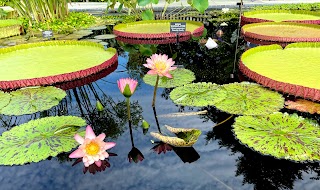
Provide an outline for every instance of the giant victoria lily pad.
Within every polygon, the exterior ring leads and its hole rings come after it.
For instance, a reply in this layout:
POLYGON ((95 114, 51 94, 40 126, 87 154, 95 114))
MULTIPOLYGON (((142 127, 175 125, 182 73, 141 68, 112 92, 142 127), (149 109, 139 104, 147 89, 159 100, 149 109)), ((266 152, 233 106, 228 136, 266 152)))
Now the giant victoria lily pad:
POLYGON ((0 97, 3 101, 5 103, 9 96, 9 101, 2 109, 0 104, 0 113, 6 115, 18 115, 31 114, 36 112, 41 111, 47 110, 54 106, 59 104, 59 103, 66 95, 65 91, 55 87, 50 86, 48 87, 32 87, 24 88, 8 93, 0 93, 0 97))
POLYGON ((69 151, 78 145, 73 136, 77 133, 83 136, 85 132, 84 131, 79 133, 79 128, 87 124, 82 118, 71 116, 58 116, 56 117, 50 117, 29 121, 29 122, 15 127, 8 131, 2 133, 0 137, 0 165, 20 165, 31 162, 38 162, 45 159, 50 156, 55 156, 60 153, 69 151))
POLYGON ((257 10, 253 11, 250 11, 244 12, 242 16, 241 17, 241 25, 244 25, 249 23, 266 22, 295 22, 313 24, 320 24, 320 13, 318 12, 313 11, 295 10, 257 10))
POLYGON ((320 66, 319 62, 320 58, 320 42, 306 43, 294 43, 287 45, 284 50, 280 45, 271 45, 252 48, 242 54, 239 66, 241 71, 250 78, 263 85, 279 91, 293 95, 302 97, 305 99, 310 99, 320 101, 320 66))
MULTIPOLYGON (((158 87, 165 88, 171 88, 184 85, 184 84, 191 83, 194 79, 195 81, 195 76, 193 72, 187 69, 182 68, 178 68, 170 72, 170 74, 171 74, 173 78, 169 78, 164 76, 159 78, 158 87)), ((145 83, 150 85, 155 86, 157 77, 157 75, 152 75, 146 74, 143 78, 143 79, 145 83)))
MULTIPOLYGON (((146 21, 141 21, 129 23, 119 24, 114 27, 113 33, 118 37, 117 39, 119 40, 128 38, 137 40, 133 43, 139 43, 139 40, 142 40, 141 44, 145 42, 142 41, 148 40, 159 40, 158 42, 162 43, 162 40, 167 40, 171 39, 174 41, 167 41, 168 43, 172 42, 181 41, 185 41, 191 38, 191 36, 201 36, 204 30, 204 26, 201 22, 182 20, 144 20, 146 21), (186 22, 186 30, 179 32, 170 32, 171 22, 186 22)), ((152 42, 157 43, 157 41, 152 42)), ((128 43, 129 41, 125 41, 128 43)))
POLYGON ((117 51, 113 48, 108 48, 106 51, 103 46, 97 43, 82 41, 63 41, 58 40, 56 41, 50 41, 17 45, 13 47, 1 48, 0 51, 0 63, 2 69, 0 71, 0 89, 15 89, 30 86, 41 86, 54 84, 69 81, 71 81, 91 75, 109 67, 117 61, 117 51))
POLYGON ((175 103, 180 105, 189 106, 199 106, 199 107, 203 106, 214 105, 221 101, 227 97, 227 92, 223 89, 221 89, 221 86, 213 83, 206 83, 203 82, 199 83, 192 83, 181 86, 174 89, 170 92, 170 97, 173 101, 175 103), (221 96, 217 96, 217 91, 221 91, 222 90, 223 91, 219 93, 220 95, 221 96))
POLYGON ((241 116, 237 117, 233 126, 233 130, 236 137, 244 144, 262 154, 271 155, 277 158, 287 159, 297 161, 320 161, 320 127, 314 122, 295 115, 284 114, 278 112, 270 115, 254 117, 252 116, 241 116))

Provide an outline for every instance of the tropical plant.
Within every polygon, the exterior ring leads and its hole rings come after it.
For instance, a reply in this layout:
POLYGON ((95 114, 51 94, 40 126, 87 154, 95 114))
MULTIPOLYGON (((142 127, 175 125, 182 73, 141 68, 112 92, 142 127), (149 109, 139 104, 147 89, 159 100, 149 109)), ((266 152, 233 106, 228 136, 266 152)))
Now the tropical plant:
POLYGON ((320 161, 320 152, 319 148, 320 144, 319 137, 320 139, 320 132, 319 125, 314 121, 303 118, 296 115, 290 115, 286 113, 274 113, 269 115, 255 117, 251 116, 243 116, 237 117, 233 126, 233 130, 237 138, 244 144, 263 154, 275 156, 277 158, 294 160, 295 161, 320 161))
MULTIPOLYGON (((73 138, 80 128, 87 123, 81 118, 73 116, 58 116, 54 117, 48 117, 30 121, 15 127, 8 131, 2 133, 0 137, 0 165, 20 165, 31 162, 38 162, 45 159, 50 156, 55 156, 60 153, 69 151, 73 148, 77 146, 78 143, 73 138)), ((83 134, 83 131, 78 134, 83 134)))
POLYGON ((29 19, 30 23, 30 25, 33 20, 37 23, 49 20, 51 20, 59 18, 63 19, 64 18, 68 15, 68 0, 16 0, 11 0, 10 3, 11 6, 18 11, 18 14, 23 17, 27 17, 29 19))

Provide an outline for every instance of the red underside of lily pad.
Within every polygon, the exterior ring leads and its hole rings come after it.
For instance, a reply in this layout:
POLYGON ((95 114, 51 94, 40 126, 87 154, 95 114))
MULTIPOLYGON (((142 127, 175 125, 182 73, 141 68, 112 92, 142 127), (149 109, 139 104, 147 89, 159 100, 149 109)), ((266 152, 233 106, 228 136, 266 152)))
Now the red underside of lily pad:
POLYGON ((320 101, 320 90, 299 85, 291 84, 277 81, 261 75, 251 70, 247 67, 244 65, 242 61, 240 61, 239 66, 240 71, 248 77, 253 80, 262 85, 281 92, 286 93, 300 97, 302 97, 305 99, 310 99, 314 101, 320 101))
POLYGON ((57 75, 53 76, 49 76, 38 78, 26 79, 7 81, 0 81, 0 89, 6 91, 8 91, 24 87, 33 86, 44 86, 51 85, 60 84, 63 82, 73 81, 79 79, 81 79, 106 69, 115 64, 117 64, 118 56, 116 53, 115 55, 108 60, 99 65, 83 70, 81 70, 74 72, 57 75))

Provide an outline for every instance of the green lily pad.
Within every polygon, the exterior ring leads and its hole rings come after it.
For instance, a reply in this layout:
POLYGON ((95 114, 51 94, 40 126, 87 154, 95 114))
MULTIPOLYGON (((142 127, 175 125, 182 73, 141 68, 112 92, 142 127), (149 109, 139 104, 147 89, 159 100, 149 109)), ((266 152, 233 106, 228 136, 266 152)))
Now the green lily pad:
POLYGON ((114 34, 106 34, 102 35, 98 35, 93 38, 100 40, 113 39, 116 37, 114 34))
POLYGON ((241 83, 233 83, 222 85, 223 90, 217 91, 216 97, 225 96, 225 90, 227 93, 227 98, 224 99, 216 104, 214 105, 219 109, 226 112, 231 114, 244 115, 264 115, 276 112, 283 108, 284 104, 284 99, 281 94, 267 89, 259 85, 254 83, 243 82, 241 83))
MULTIPOLYGON (((160 77, 158 85, 158 87, 165 88, 171 88, 181 86, 185 84, 190 83, 194 80, 195 80, 195 76, 193 72, 187 69, 182 68, 178 68, 174 70, 169 72, 173 77, 171 79, 167 77, 160 77)), ((157 75, 145 75, 143 78, 143 79, 145 83, 150 85, 155 86, 156 82, 157 75)))
POLYGON ((66 92, 61 89, 51 86, 46 87, 33 87, 23 88, 16 91, 11 92, 11 98, 10 103, 1 109, 0 113, 6 115, 20 115, 36 113, 36 112, 41 111, 47 110, 56 105, 58 105, 61 100, 66 96, 66 92))
POLYGON ((173 137, 164 135, 157 132, 150 132, 151 136, 158 139, 163 142, 171 145, 177 147, 189 147, 196 143, 198 139, 198 138, 201 134, 201 130, 192 128, 174 128, 167 125, 164 126, 171 132, 173 133, 178 137, 173 137))
POLYGON ((280 113, 269 114, 269 115, 256 117, 250 116, 243 116, 237 117, 233 127, 233 131, 235 135, 240 141, 256 151, 266 155, 271 155, 277 158, 286 159, 297 161, 316 161, 320 160, 320 128, 316 123, 298 116, 280 113))
POLYGON ((219 85, 212 83, 208 83, 202 82, 200 83, 194 83, 188 84, 178 87, 174 89, 170 92, 170 97, 173 101, 175 103, 180 105, 189 106, 199 106, 199 107, 203 106, 214 105, 221 101, 227 97, 227 92, 219 85), (217 96, 217 91, 222 91, 218 94, 221 96, 217 96))
POLYGON ((50 117, 29 121, 29 122, 15 127, 10 130, 2 133, 0 137, 0 165, 20 165, 31 162, 38 162, 45 159, 50 156, 55 156, 60 153, 69 151, 79 144, 74 139, 74 135, 77 133, 83 136, 85 132, 78 133, 78 128, 87 124, 82 118, 73 116, 58 116, 56 117, 50 117))
POLYGON ((5 93, 7 92, 0 91, 0 100, 1 98, 0 105, 0 109, 1 109, 9 104, 11 97, 10 93, 5 93))

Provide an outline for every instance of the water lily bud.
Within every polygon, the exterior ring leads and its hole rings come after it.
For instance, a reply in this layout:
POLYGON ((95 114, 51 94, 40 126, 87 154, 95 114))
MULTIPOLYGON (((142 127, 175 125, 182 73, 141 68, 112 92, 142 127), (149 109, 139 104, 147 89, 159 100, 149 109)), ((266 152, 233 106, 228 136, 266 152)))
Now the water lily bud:
POLYGON ((213 39, 209 37, 209 39, 208 39, 206 44, 204 45, 209 49, 217 48, 218 46, 218 45, 213 39))
POLYGON ((104 108, 100 101, 97 101, 96 103, 96 107, 99 112, 103 111, 104 109, 104 108))

